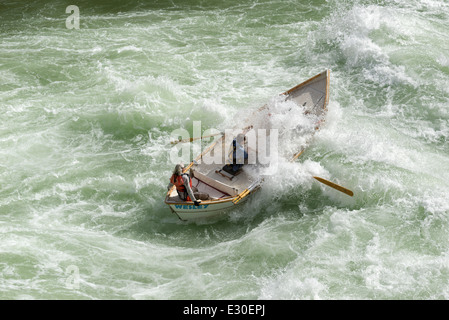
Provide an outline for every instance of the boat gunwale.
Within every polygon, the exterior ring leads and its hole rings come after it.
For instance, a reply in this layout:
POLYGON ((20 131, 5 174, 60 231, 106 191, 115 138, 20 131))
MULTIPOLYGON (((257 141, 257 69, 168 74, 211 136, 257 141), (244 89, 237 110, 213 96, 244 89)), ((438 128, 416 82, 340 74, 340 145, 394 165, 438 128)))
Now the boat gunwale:
MULTIPOLYGON (((238 196, 228 196, 230 197, 216 199, 206 200, 201 200, 201 205, 208 204, 215 204, 227 202, 231 201, 238 196)), ((165 203, 171 205, 181 204, 190 205, 194 205, 194 202, 192 201, 175 201, 165 200, 165 203)))
MULTIPOLYGON (((286 95, 287 99, 290 94, 300 89, 321 77, 326 81, 325 98, 324 102, 323 107, 324 112, 327 112, 327 107, 329 100, 330 75, 330 71, 331 70, 327 69, 326 70, 305 81, 290 89, 281 94, 282 95, 286 95)), ((304 146, 303 148, 293 155, 292 159, 289 161, 294 161, 304 152, 306 148, 304 146)), ((319 131, 319 127, 315 129, 319 131)), ((323 118, 322 122, 326 121, 323 118)))
POLYGON ((329 99, 329 94, 330 74, 330 70, 328 69, 324 71, 303 82, 288 90, 280 94, 283 95, 290 95, 290 94, 307 85, 317 79, 321 77, 325 77, 326 85, 325 99, 324 106, 324 110, 325 108, 326 110, 329 99))
MULTIPOLYGON (((201 205, 208 204, 216 204, 228 202, 234 200, 240 196, 240 194, 238 194, 234 196, 229 196, 224 198, 205 200, 201 200, 201 205)), ((194 201, 172 201, 165 199, 165 203, 169 205, 183 204, 184 205, 194 205, 194 201)), ((249 194, 251 194, 258 190, 261 187, 257 187, 252 190, 249 194)))

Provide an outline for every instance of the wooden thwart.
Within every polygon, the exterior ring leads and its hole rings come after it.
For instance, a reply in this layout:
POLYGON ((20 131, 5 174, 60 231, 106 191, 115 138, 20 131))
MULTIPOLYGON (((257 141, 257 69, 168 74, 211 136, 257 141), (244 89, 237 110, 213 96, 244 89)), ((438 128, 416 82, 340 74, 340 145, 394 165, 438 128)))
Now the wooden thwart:
POLYGON ((227 179, 230 179, 228 180, 232 181, 234 177, 241 173, 241 171, 237 171, 235 174, 231 174, 222 169, 214 171, 218 174, 219 174, 227 179))

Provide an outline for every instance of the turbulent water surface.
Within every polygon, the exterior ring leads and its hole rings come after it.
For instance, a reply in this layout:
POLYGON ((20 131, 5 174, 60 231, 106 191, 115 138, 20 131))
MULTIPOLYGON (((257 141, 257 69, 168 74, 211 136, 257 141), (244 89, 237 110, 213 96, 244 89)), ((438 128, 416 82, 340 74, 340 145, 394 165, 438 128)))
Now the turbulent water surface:
POLYGON ((125 1, 5 1, 0 6, 0 299, 449 299, 449 35, 449 3, 443 0, 349 1, 326 0, 125 1), (329 111, 325 126, 316 134, 308 150, 294 163, 284 162, 259 193, 223 219, 212 223, 183 223, 163 204, 167 183, 173 167, 169 157, 171 132, 180 128, 192 131, 193 121, 201 121, 202 130, 227 128, 243 115, 271 101, 281 92, 327 69, 331 70, 329 111), (352 198, 316 182, 313 174, 332 180, 354 191, 352 198), (79 28, 71 28, 76 22, 66 10, 71 3, 79 8, 79 28))

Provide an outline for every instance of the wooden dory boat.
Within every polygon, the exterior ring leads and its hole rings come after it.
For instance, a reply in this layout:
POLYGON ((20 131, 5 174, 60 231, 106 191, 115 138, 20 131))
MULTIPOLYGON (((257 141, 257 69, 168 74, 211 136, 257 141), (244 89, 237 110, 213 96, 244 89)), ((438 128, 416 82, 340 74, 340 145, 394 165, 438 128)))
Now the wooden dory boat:
MULTIPOLYGON (((165 202, 176 215, 183 221, 187 221, 210 218, 225 213, 243 203, 260 188, 263 180, 261 176, 257 176, 251 168, 255 164, 246 164, 240 172, 234 176, 222 170, 224 163, 229 163, 228 155, 230 146, 229 141, 232 142, 233 136, 226 139, 224 134, 209 146, 193 161, 185 168, 184 173, 193 168, 192 182, 199 192, 209 193, 211 200, 203 200, 199 206, 195 206, 191 201, 181 201, 174 186, 166 193, 165 202), (202 161, 208 156, 218 153, 223 154, 223 162, 219 164, 202 161)), ((326 114, 329 96, 329 69, 288 90, 280 95, 287 101, 293 101, 298 113, 315 115, 320 121, 316 121, 316 130, 320 128, 326 114)), ((292 156, 292 160, 298 158, 307 145, 298 145, 297 151, 292 156)), ((240 130, 247 135, 252 129, 252 125, 240 130)), ((268 107, 264 105, 257 112, 261 112, 268 107)), ((271 113, 277 110, 270 110, 271 113)))

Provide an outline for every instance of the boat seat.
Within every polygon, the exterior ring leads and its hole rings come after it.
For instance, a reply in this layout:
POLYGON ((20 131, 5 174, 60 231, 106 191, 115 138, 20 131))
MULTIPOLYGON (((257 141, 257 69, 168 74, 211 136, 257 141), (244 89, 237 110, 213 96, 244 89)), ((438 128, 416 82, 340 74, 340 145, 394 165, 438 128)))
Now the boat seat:
POLYGON ((232 169, 230 170, 226 170, 229 168, 225 168, 228 166, 226 164, 222 169, 214 171, 218 174, 222 176, 231 181, 233 180, 233 178, 242 172, 242 171, 241 167, 238 171, 234 172, 233 173, 232 169))
POLYGON ((232 187, 226 184, 216 180, 198 171, 194 171, 194 174, 195 178, 218 190, 231 196, 234 196, 239 194, 239 189, 234 187, 232 187))

